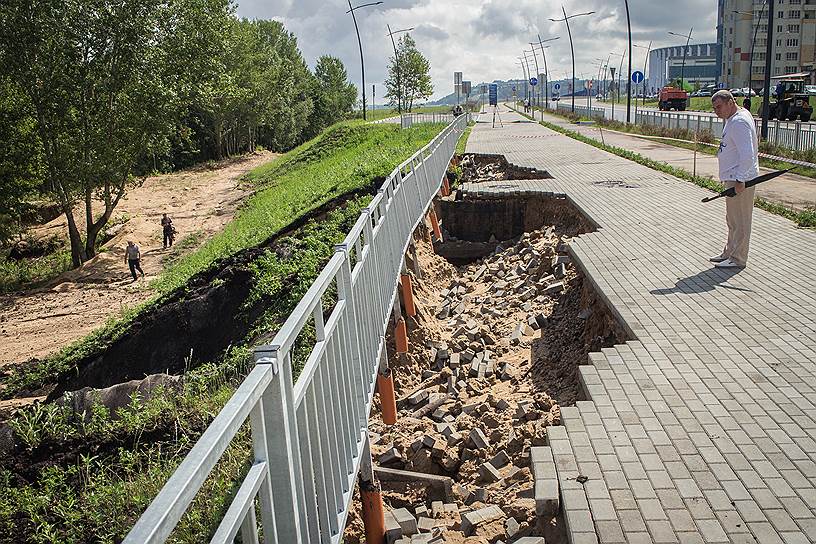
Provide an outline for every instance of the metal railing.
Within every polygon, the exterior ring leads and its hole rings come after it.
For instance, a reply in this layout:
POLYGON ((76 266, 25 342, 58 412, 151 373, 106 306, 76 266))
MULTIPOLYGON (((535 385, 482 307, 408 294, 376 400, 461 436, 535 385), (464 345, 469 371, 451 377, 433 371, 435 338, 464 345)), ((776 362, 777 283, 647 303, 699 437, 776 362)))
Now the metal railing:
POLYGON ((384 356, 384 335, 396 298, 396 286, 410 238, 439 188, 457 142, 467 124, 467 115, 459 116, 413 156, 397 167, 388 178, 269 345, 260 346, 253 350, 256 364, 125 538, 124 544, 164 543, 245 421, 250 420, 254 460, 211 541, 230 544, 240 531, 244 543, 258 543, 255 502, 258 498, 265 543, 336 543, 340 541, 360 464, 368 454, 367 425, 379 363, 384 356), (293 384, 293 347, 312 329, 315 338, 297 382, 293 384))
POLYGON ((413 124, 420 123, 449 123, 453 121, 455 117, 452 113, 409 113, 401 115, 401 128, 410 128, 413 124))
MULTIPOLYGON (((604 108, 590 108, 587 106, 582 106, 576 105, 574 111, 579 116, 590 118, 604 118, 605 112, 604 108)), ((555 108, 557 112, 563 114, 572 112, 572 107, 570 103, 565 103, 557 102, 555 108)))
MULTIPOLYGON (((677 113, 645 110, 641 110, 636 113, 635 124, 654 125, 669 128, 681 128, 696 132, 707 130, 713 134, 715 138, 721 138, 724 125, 724 121, 713 115, 702 115, 690 113, 677 113)), ((776 145, 796 150, 805 150, 816 147, 816 126, 797 121, 790 122, 777 120, 769 121, 768 141, 776 145)), ((761 120, 754 118, 757 134, 761 128, 761 120)))

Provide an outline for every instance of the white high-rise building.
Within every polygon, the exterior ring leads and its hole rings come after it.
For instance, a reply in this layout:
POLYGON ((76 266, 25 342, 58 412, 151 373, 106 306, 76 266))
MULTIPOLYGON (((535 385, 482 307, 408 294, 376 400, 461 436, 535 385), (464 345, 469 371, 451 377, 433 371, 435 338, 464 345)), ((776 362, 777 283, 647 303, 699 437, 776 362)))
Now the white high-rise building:
MULTIPOLYGON (((768 27, 768 4, 766 0, 718 0, 718 41, 722 46, 720 64, 720 81, 727 88, 750 87, 758 91, 764 84, 768 27)), ((814 81, 813 71, 816 66, 816 0, 775 0, 771 76, 806 72, 810 72, 810 80, 814 81)))

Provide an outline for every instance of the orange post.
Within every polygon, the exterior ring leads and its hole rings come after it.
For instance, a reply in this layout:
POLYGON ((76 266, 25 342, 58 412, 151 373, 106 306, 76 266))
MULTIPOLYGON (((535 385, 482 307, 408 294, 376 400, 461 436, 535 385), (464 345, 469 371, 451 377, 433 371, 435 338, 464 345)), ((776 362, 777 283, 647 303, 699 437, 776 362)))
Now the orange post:
POLYGON ((395 330, 396 349, 398 353, 408 353, 408 346, 407 331, 406 324, 404 318, 400 317, 396 325, 395 330))
POLYGON ((412 281, 409 274, 401 274, 401 280, 403 300, 407 314, 412 317, 416 315, 416 310, 413 298, 412 285, 412 281))
POLYGON ((443 188, 442 192, 443 196, 448 196, 451 194, 451 190, 449 182, 447 177, 446 175, 443 179, 443 188))
POLYGON ((388 425, 392 425, 396 423, 397 417, 397 412, 394 386, 393 375, 390 369, 386 369, 383 371, 378 372, 377 385, 381 403, 382 417, 384 423, 388 425))
POLYGON ((385 531, 384 510, 381 491, 377 486, 368 482, 361 481, 362 516, 365 533, 365 540, 366 544, 385 544, 385 531))
POLYGON ((430 217, 434 235, 438 241, 442 242, 442 237, 441 230, 437 216, 434 208, 431 206, 430 217))

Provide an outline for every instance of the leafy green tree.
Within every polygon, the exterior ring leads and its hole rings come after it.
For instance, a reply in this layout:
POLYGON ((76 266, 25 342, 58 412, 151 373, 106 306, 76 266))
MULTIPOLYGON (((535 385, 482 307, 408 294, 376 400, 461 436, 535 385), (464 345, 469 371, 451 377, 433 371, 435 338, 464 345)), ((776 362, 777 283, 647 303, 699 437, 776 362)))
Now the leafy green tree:
MULTIPOLYGON (((168 59, 172 57, 171 45, 178 43, 177 33, 183 29, 179 18, 190 10, 207 9, 206 1, 182 0, 3 0, 0 10, 0 69, 26 93, 32 108, 41 145, 45 176, 44 188, 67 217, 73 264, 77 266, 96 255, 96 238, 128 188, 137 182, 133 172, 140 158, 167 147, 167 137, 175 127, 184 72, 179 76, 173 74, 168 59), (85 239, 73 212, 78 204, 83 207, 85 239), (93 209, 97 201, 103 203, 100 211, 93 209)), ((199 31, 191 24, 187 30, 199 31)))
POLYGON ((4 244, 22 231, 22 219, 29 208, 28 200, 36 194, 42 176, 39 153, 40 148, 35 125, 26 96, 19 88, 7 80, 0 79, 0 142, 4 142, 0 147, 0 245, 4 244))
POLYGON ((313 95, 314 110, 309 122, 310 135, 315 135, 325 128, 340 120, 348 113, 352 111, 357 98, 357 89, 355 85, 349 82, 346 70, 341 60, 332 56, 324 55, 319 58, 315 67, 313 95))
POLYGON ((390 100, 390 104, 396 106, 399 98, 401 104, 402 111, 411 111, 415 101, 427 100, 433 93, 433 87, 430 76, 430 66, 429 62, 416 47, 416 43, 409 34, 405 34, 400 39, 397 45, 397 51, 396 58, 391 56, 388 71, 388 76, 385 82, 386 88, 386 97, 390 100))

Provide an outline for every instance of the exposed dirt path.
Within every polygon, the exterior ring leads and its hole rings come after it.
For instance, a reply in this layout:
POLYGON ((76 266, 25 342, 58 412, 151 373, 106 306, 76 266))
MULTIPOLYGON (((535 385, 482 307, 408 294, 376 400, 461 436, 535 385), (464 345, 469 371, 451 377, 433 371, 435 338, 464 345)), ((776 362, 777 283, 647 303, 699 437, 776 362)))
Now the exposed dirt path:
MULTIPOLYGON (((79 269, 67 272, 40 288, 0 296, 0 366, 49 355, 92 331, 127 308, 134 306, 150 297, 154 293, 148 282, 159 275, 170 259, 192 250, 218 232, 233 218, 240 203, 253 191, 238 181, 246 172, 277 157, 273 152, 260 152, 252 155, 225 161, 213 168, 202 166, 176 173, 148 178, 142 186, 131 190, 114 211, 112 219, 127 219, 117 230, 115 236, 104 245, 104 251, 79 269), (124 249, 128 240, 133 240, 141 247, 142 266, 147 278, 133 283, 124 260, 124 249), (160 219, 164 211, 170 216, 178 232, 174 249, 163 249, 160 219)), ((34 230, 37 236, 58 235, 67 238, 67 227, 63 215, 53 221, 34 230)))

